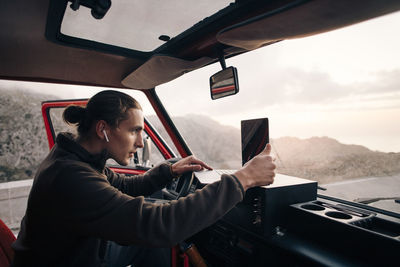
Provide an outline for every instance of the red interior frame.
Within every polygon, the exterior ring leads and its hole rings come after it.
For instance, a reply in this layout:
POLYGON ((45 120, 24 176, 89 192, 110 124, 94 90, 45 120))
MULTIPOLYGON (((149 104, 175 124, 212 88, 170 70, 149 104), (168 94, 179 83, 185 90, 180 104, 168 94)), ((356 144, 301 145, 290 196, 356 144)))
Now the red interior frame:
POLYGON ((184 141, 182 140, 176 135, 172 125, 167 121, 171 119, 170 118, 161 104, 158 100, 154 90, 154 87, 153 89, 143 90, 142 91, 147 97, 152 106, 161 122, 165 128, 170 137, 182 158, 191 155, 190 151, 188 151, 185 147, 184 141))

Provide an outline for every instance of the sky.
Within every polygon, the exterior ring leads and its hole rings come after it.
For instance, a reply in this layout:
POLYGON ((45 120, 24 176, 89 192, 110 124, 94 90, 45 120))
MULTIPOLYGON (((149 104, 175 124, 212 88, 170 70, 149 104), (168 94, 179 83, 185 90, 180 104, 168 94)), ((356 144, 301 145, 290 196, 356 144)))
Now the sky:
MULTIPOLYGON (((400 28, 400 12, 392 14, 338 30, 306 38, 283 41, 227 60, 227 65, 238 67, 240 90, 236 96, 211 101, 209 93, 208 77, 220 70, 220 64, 214 64, 205 68, 186 74, 175 80, 160 86, 157 90, 171 116, 182 116, 190 114, 200 114, 209 116, 223 124, 239 128, 240 120, 267 116, 270 121, 270 129, 271 137, 294 136, 301 138, 308 138, 314 136, 328 136, 336 139, 343 143, 363 145, 373 150, 388 152, 400 152, 400 36, 398 32, 400 28)), ((60 98, 83 98, 93 96, 100 88, 79 88, 75 86, 56 85, 58 90, 54 91, 54 85, 11 81, 0 81, 0 88, 16 88, 54 95, 60 98)), ((144 106, 145 114, 154 114, 143 95, 132 93, 144 106)))
POLYGON ((206 105, 204 99, 209 98, 208 77, 219 70, 219 65, 214 65, 199 71, 196 77, 190 73, 161 87, 158 93, 166 99, 170 95, 183 94, 175 88, 191 87, 190 93, 178 100, 174 100, 167 108, 173 115, 181 113, 183 109, 188 113, 200 113, 211 116, 222 123, 239 127, 241 119, 269 117, 271 137, 293 136, 304 138, 315 136, 328 136, 336 139, 345 144, 361 144, 371 149, 387 152, 400 152, 400 69, 400 13, 392 14, 331 32, 301 39, 288 40, 256 50, 228 60, 226 65, 238 67, 240 91, 236 96, 218 100, 218 104, 206 105), (185 107, 184 99, 189 97, 197 99, 185 107))

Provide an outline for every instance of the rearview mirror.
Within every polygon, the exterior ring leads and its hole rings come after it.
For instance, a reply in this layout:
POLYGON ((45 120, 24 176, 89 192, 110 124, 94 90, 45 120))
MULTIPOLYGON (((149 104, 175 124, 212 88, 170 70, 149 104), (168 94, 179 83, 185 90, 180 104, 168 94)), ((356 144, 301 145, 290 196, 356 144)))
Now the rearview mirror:
POLYGON ((236 68, 231 66, 231 67, 226 68, 210 77, 210 88, 211 98, 214 100, 223 97, 231 95, 233 95, 239 92, 239 86, 238 81, 237 70, 236 68))

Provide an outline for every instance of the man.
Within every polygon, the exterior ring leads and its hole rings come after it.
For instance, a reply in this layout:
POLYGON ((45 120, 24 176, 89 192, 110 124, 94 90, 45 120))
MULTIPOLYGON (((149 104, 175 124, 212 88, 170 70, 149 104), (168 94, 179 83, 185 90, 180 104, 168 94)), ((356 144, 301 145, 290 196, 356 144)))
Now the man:
POLYGON ((146 203, 143 197, 161 189, 174 178, 188 171, 197 171, 204 168, 211 169, 208 165, 192 156, 183 159, 173 164, 163 163, 143 174, 129 177, 115 173, 104 165, 109 157, 126 166, 138 148, 143 147, 142 135, 144 124, 142 108, 137 101, 128 95, 115 91, 102 91, 91 98, 86 107, 70 106, 64 112, 63 116, 65 121, 78 127, 78 137, 63 132, 57 136, 56 144, 39 167, 29 196, 26 214, 21 224, 21 231, 13 247, 15 251, 13 266, 100 266, 104 263, 114 267, 117 260, 122 266, 130 264, 148 266, 170 265, 159 250, 156 257, 146 257, 153 263, 138 261, 144 255, 149 255, 145 247, 170 247, 198 232, 216 221, 243 199, 246 189, 256 186, 272 184, 275 166, 269 154, 271 149, 270 145, 261 153, 232 175, 222 175, 221 180, 209 185, 184 198, 164 204, 146 203), (105 240, 116 242, 124 247, 105 242, 105 240), (130 245, 135 245, 136 249, 131 250, 130 245))

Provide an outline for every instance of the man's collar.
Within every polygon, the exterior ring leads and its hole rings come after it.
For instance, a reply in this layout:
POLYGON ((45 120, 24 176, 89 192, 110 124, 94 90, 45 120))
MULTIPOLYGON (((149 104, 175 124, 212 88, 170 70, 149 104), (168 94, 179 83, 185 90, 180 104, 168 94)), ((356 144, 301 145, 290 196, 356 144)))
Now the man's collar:
POLYGON ((61 147, 66 150, 74 154, 79 157, 82 161, 88 163, 93 167, 100 172, 103 172, 108 155, 107 150, 104 150, 100 153, 94 155, 90 153, 79 144, 76 142, 75 137, 72 133, 65 132, 57 134, 56 143, 61 147))

